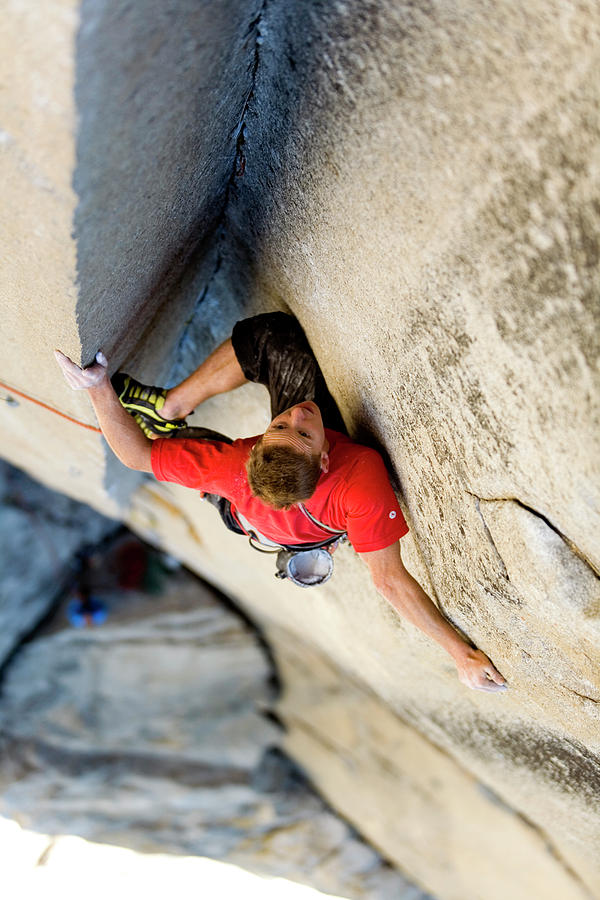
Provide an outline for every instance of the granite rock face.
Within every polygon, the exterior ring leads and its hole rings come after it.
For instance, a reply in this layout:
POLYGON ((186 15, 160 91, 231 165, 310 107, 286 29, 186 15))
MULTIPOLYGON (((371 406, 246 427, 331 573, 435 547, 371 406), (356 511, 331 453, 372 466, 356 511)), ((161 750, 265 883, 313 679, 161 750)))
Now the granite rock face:
MULTIPOLYGON (((104 456, 99 438, 25 401, 0 409, 8 433, 1 452, 56 487, 121 517, 230 593, 263 627, 284 672, 283 714, 290 744, 323 792, 396 862, 442 898, 529 898, 533 889, 525 859, 532 858, 546 896, 581 898, 600 893, 597 847, 600 833, 598 470, 599 117, 600 11, 592 0, 479 3, 249 3, 219 5, 214 22, 199 15, 207 44, 190 55, 197 92, 167 65, 173 33, 159 16, 151 35, 130 13, 99 16, 82 4, 77 53, 61 62, 55 97, 67 110, 43 147, 63 183, 69 158, 77 195, 53 192, 65 231, 50 255, 43 240, 53 221, 45 206, 39 216, 39 250, 54 278, 69 286, 71 300, 50 316, 50 293, 39 294, 43 320, 23 312, 33 287, 46 285, 38 271, 25 286, 11 269, 3 302, 15 337, 6 371, 21 387, 85 421, 92 421, 85 399, 66 393, 56 377, 45 349, 50 338, 87 361, 98 344, 114 352, 112 362, 147 380, 184 375, 228 333, 237 317, 264 309, 287 309, 301 319, 352 435, 384 446, 398 479, 412 535, 403 540, 405 561, 452 621, 489 654, 511 684, 504 697, 473 694, 460 687, 445 655, 397 619, 369 583, 365 567, 348 547, 338 554, 334 579, 314 593, 274 582, 270 565, 234 536, 218 531, 214 511, 185 489, 130 479, 104 456), (90 51, 120 27, 148 49, 148 81, 140 77, 141 56, 107 72, 105 54, 90 51), (152 105, 171 149, 168 162, 144 144, 145 89, 155 85, 152 105), (193 94, 210 129, 189 154, 176 137, 199 126, 193 94), (325 699, 339 704, 339 716, 307 715, 325 699), (38 350, 29 375, 19 366, 24 345, 38 350), (440 842, 440 820, 449 825, 444 853, 425 852, 440 842), (95 245, 105 197, 109 229, 95 245), (349 791, 347 776, 360 756, 361 776, 349 791), (216 80, 215 45, 228 50, 216 80), (102 121, 111 137, 111 152, 103 152, 102 121), (153 60, 164 51, 165 82, 153 60), (346 702, 365 712, 347 717, 346 702), (112 264, 93 258, 110 251, 112 264), (400 797, 413 798, 405 815, 400 797), (191 228, 191 209, 203 214, 191 228)), ((253 387, 205 404, 195 420, 235 436, 259 432, 267 419, 266 396, 253 387)), ((21 167, 14 202, 42 190, 31 169, 21 167)), ((65 5, 55 23, 56 41, 75 34, 65 5)), ((6 146, 15 172, 28 134, 6 146)), ((192 26, 178 35, 183 59, 192 26)), ((18 247, 27 246, 27 230, 16 228, 18 247)))

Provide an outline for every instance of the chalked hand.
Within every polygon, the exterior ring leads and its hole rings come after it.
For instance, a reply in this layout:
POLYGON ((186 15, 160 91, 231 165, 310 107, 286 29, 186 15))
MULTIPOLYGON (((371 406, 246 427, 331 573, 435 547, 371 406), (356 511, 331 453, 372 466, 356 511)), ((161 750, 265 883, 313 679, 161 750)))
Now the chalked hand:
POLYGON ((69 386, 74 390, 82 390, 96 387, 108 377, 107 370, 108 363, 106 358, 102 352, 98 351, 95 358, 96 362, 87 368, 83 369, 76 364, 68 357, 59 350, 55 350, 54 354, 57 361, 69 386))
POLYGON ((458 671, 459 680, 469 688, 476 690, 491 692, 506 691, 508 687, 504 678, 482 651, 470 647, 456 663, 458 671))

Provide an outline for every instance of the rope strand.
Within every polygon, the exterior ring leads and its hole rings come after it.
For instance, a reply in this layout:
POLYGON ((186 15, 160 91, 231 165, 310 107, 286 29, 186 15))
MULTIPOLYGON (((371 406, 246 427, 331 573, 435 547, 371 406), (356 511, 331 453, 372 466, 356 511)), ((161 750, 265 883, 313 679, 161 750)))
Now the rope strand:
POLYGON ((97 433, 101 433, 101 429, 95 426, 82 422, 51 406, 29 395, 6 384, 0 381, 0 386, 11 394, 15 394, 81 427, 97 433))

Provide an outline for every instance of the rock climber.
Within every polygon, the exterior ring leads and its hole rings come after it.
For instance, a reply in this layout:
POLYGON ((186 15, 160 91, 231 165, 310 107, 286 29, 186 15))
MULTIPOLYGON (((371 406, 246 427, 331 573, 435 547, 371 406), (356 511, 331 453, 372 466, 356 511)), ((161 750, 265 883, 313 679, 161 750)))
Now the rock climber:
POLYGON ((125 373, 117 373, 110 382, 106 357, 98 351, 94 365, 82 369, 58 350, 54 353, 70 387, 87 390, 102 432, 112 450, 126 466, 202 492, 218 509, 227 527, 241 534, 251 534, 259 543, 296 551, 329 543, 344 534, 367 565, 376 588, 398 613, 442 646, 454 661, 460 681, 474 690, 497 691, 506 689, 506 681, 485 654, 465 640, 444 617, 403 564, 399 540, 409 531, 378 452, 351 441, 299 322, 284 313, 268 313, 237 322, 231 335, 188 378, 170 390, 144 386, 125 373), (237 388, 248 381, 264 384, 270 392, 272 419, 263 435, 233 441, 216 433, 188 427, 186 417, 208 398, 237 388))

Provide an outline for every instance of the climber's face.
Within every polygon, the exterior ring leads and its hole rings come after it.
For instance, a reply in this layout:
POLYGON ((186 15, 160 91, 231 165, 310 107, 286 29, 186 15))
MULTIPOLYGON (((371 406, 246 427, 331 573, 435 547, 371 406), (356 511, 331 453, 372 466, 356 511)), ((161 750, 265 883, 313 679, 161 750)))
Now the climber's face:
POLYGON ((328 444, 319 407, 312 401, 305 401, 291 407, 273 419, 266 431, 262 440, 263 445, 272 445, 279 444, 288 446, 297 451, 312 456, 319 454, 326 456, 328 444))

